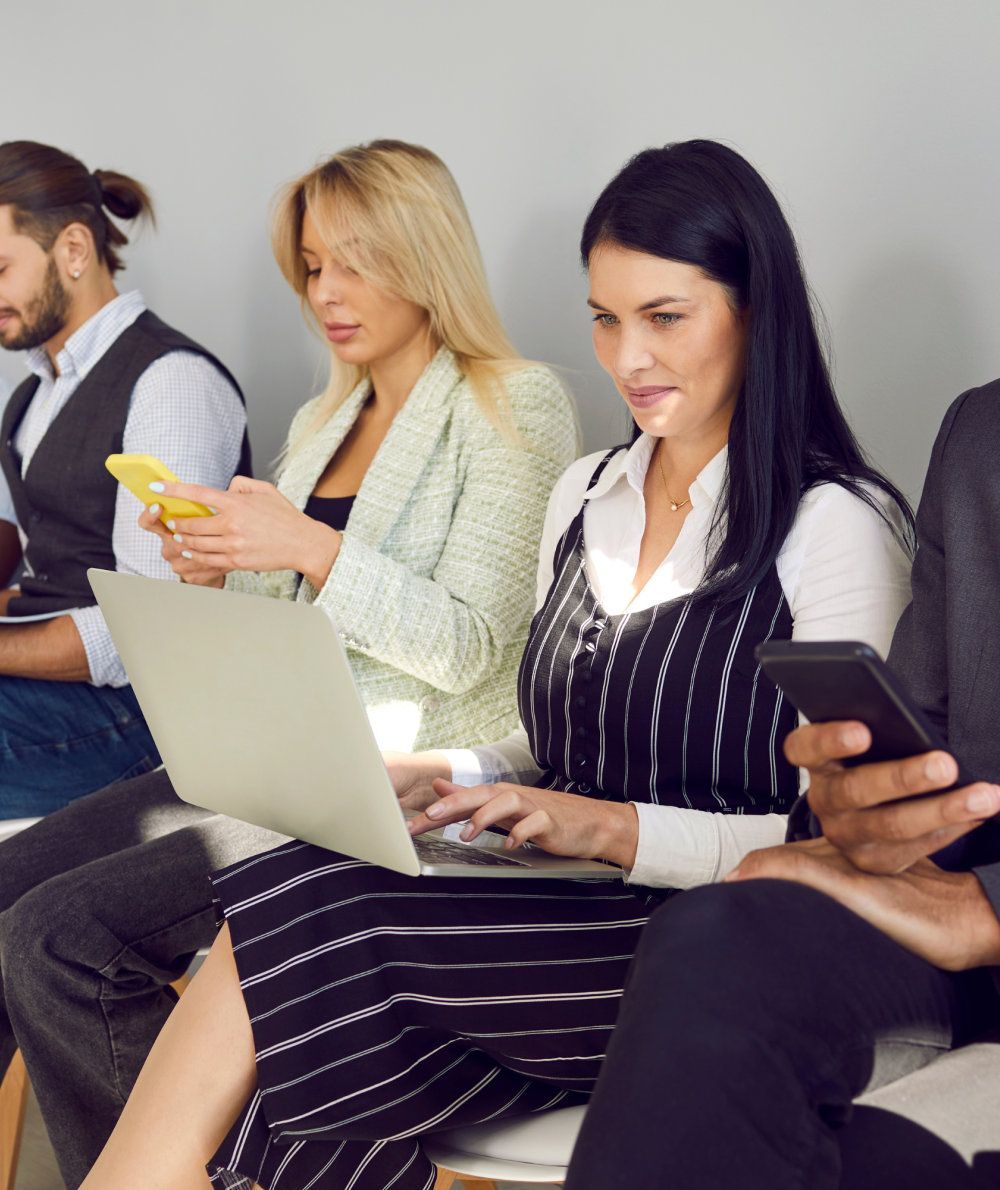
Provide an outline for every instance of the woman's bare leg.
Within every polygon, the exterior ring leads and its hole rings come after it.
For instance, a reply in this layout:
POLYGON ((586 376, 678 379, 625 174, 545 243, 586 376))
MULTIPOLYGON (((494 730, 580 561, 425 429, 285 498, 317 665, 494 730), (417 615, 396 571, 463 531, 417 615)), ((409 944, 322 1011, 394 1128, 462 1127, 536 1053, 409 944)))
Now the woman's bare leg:
POLYGON ((225 925, 200 971, 169 1017, 149 1055, 114 1132, 80 1190, 207 1190, 211 1186, 204 1166, 217 1149, 257 1085, 252 1032, 239 983, 229 932, 225 925))

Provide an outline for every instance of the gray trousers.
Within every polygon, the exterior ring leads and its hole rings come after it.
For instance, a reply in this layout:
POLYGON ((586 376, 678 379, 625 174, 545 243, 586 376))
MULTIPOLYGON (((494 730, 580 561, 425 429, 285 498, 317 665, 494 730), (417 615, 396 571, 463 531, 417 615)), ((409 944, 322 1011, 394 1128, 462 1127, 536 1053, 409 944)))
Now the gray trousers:
POLYGON ((83 797, 0 845, 0 1077, 20 1047, 67 1187, 74 1190, 86 1175, 112 1131, 148 1053, 176 998, 169 984, 183 974, 197 949, 212 944, 216 931, 209 874, 215 870, 284 842, 283 836, 188 805, 177 798, 165 773, 154 772, 83 797))

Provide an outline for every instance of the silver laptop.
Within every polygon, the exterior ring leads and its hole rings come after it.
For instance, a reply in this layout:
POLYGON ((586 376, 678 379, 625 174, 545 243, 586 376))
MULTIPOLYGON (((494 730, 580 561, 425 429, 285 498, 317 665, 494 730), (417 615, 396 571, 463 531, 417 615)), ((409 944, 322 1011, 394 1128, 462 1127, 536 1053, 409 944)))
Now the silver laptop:
POLYGON ((595 861, 552 856, 536 848, 510 853, 440 838, 440 831, 412 839, 374 737, 343 644, 332 620, 323 610, 310 605, 92 569, 87 574, 177 795, 190 803, 409 875, 533 877, 604 879, 622 876, 622 869, 595 861))

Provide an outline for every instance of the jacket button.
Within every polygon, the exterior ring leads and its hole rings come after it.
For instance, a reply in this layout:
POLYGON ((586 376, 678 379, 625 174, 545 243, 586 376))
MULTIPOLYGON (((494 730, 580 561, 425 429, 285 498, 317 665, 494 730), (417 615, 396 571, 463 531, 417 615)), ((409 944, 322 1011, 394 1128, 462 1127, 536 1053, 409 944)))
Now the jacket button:
POLYGON ((39 581, 44 582, 49 582, 49 577, 46 573, 42 573, 35 576, 39 581))
POLYGON ((583 765, 586 763, 587 759, 586 755, 582 753, 577 753, 574 757, 575 762, 578 764, 583 765))
POLYGON ((576 701, 576 706, 582 709, 587 706, 587 698, 583 695, 578 695, 576 701))
POLYGON ((418 705, 421 712, 425 714, 434 714, 439 708, 439 701, 436 695, 430 694, 421 699, 418 705))

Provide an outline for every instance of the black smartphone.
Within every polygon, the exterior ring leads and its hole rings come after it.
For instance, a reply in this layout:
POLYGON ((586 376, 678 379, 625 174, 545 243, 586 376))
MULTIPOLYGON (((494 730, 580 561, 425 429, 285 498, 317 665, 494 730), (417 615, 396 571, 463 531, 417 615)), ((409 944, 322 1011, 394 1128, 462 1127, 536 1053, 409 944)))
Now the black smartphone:
MULTIPOLYGON (((946 743, 886 664, 870 646, 860 642, 808 642, 774 641, 758 645, 754 654, 767 675, 810 722, 850 720, 864 722, 872 734, 872 745, 865 754, 845 760, 846 765, 907 758, 934 750, 950 751, 946 743)), ((951 789, 971 784, 976 779, 964 771, 959 761, 959 779, 951 789)))

